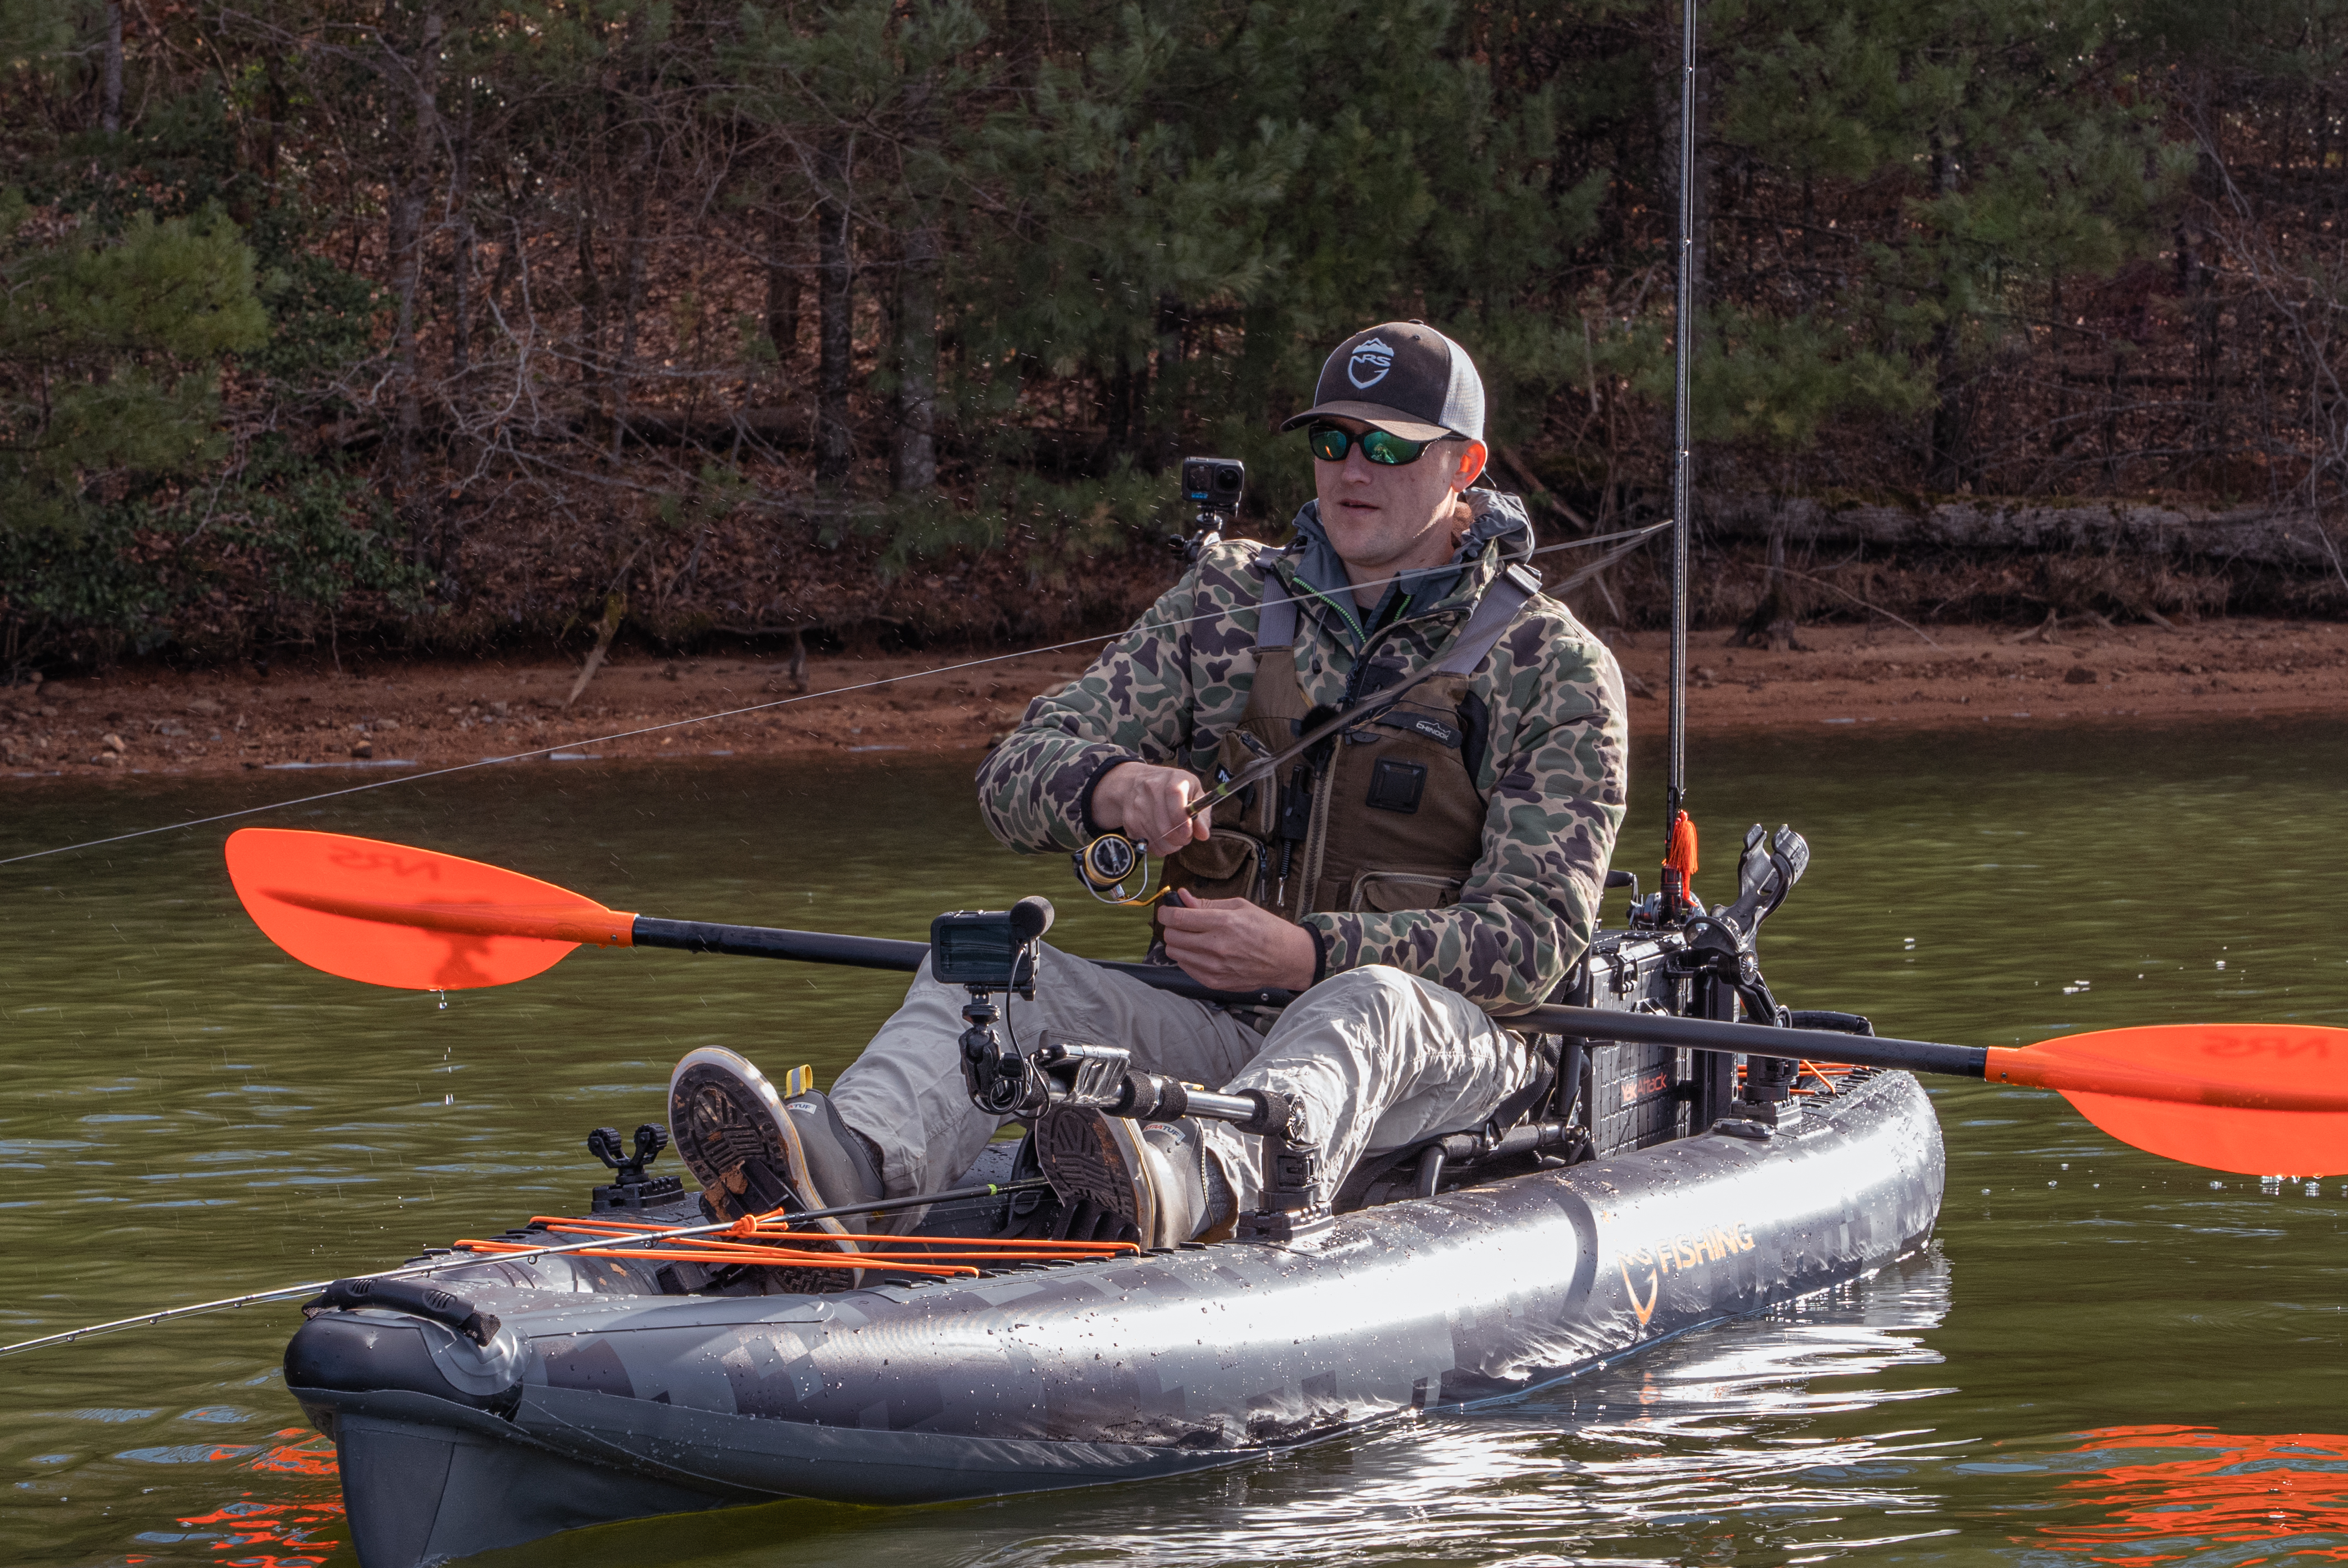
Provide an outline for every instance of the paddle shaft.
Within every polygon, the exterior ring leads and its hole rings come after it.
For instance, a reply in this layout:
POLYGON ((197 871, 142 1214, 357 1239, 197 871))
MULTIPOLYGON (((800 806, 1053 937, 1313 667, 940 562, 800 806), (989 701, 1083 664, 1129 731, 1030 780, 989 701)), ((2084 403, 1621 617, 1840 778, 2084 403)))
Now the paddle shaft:
POLYGON ((1550 1004, 1502 1019, 1509 1028, 1583 1038, 1801 1060, 1826 1061, 1979 1079, 1984 1077, 1989 1052, 1981 1048, 1806 1029, 1784 1029, 1751 1023, 1550 1004))
MULTIPOLYGON (((1499 1020, 1512 1029, 1578 1038, 1799 1060, 1827 1061, 2061 1091, 2122 1095, 2138 1099, 2260 1110, 2335 1112, 2344 1109, 2339 1096, 2320 1089, 2297 1092, 2161 1071, 2137 1073, 2114 1065, 2064 1062, 2011 1048, 1990 1048, 1553 1004, 1508 1015, 1499 1020)), ((672 921, 637 915, 632 927, 633 945, 913 972, 929 952, 927 943, 766 927, 672 921)), ((1297 994, 1278 989, 1234 994, 1207 987, 1173 966, 1086 960, 1175 995, 1221 1004, 1281 1006, 1297 994)))
MULTIPOLYGON (((1552 1005, 1504 1019, 1509 1027, 1578 1037, 1895 1068, 1978 1079, 1985 1077, 1990 1052, 1982 1048, 1854 1035, 1827 1030, 1776 1029, 1746 1023, 1552 1005)), ((928 952, 927 943, 765 927, 674 921, 637 915, 632 931, 633 946, 778 958, 908 972, 917 971, 928 952)), ((1173 966, 1086 960, 1174 994, 1218 1003, 1279 1006, 1293 999, 1295 993, 1276 989, 1238 994, 1206 987, 1173 966)))
MULTIPOLYGON (((917 971, 929 952, 928 943, 766 927, 666 920, 640 915, 633 917, 632 945, 695 952, 777 958, 904 972, 917 971)), ((1207 987, 1172 966, 1085 960, 1133 978, 1159 989, 1195 999, 1237 1005, 1285 1005, 1296 993, 1281 989, 1233 993, 1207 987)))
MULTIPOLYGON (((1985 1048, 1552 1004, 1506 1016, 1510 1028, 1574 1037, 1793 1059, 1824 1060, 2082 1093, 2236 1109, 2335 1114, 2348 1112, 2348 1098, 2323 1087, 2244 1083, 2214 1061, 2204 1072, 2140 1071, 2123 1062, 2064 1061, 2036 1051, 1985 1048)), ((668 920, 613 911, 582 900, 552 908, 513 904, 419 903, 290 889, 273 895, 288 904, 355 918, 442 930, 603 946, 641 946, 833 964, 909 972, 918 969, 929 950, 925 943, 778 928, 668 920)), ((1177 995, 1214 1003, 1277 1006, 1293 999, 1294 992, 1272 989, 1236 994, 1204 986, 1175 967, 1087 960, 1177 995)))

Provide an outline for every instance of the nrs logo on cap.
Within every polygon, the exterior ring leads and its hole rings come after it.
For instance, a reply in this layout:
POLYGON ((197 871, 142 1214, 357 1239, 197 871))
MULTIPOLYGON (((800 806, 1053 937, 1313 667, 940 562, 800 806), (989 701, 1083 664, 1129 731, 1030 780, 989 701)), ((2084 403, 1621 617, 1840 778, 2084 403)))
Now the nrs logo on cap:
POLYGON ((1323 360, 1312 407, 1282 422, 1282 429, 1292 429, 1322 418, 1359 419, 1409 441, 1431 441, 1451 435, 1481 441, 1484 435, 1484 394, 1480 378, 1465 349, 1421 322, 1386 322, 1359 331, 1335 346, 1323 360))

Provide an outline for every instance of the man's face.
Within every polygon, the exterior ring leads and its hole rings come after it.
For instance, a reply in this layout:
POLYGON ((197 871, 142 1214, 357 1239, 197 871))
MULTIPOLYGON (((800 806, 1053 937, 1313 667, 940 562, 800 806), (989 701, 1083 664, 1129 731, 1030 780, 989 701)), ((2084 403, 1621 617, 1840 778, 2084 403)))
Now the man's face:
MULTIPOLYGON (((1364 454, 1357 438, 1339 462, 1313 458, 1321 521, 1339 556, 1357 574, 1406 570, 1443 564, 1452 554, 1453 506, 1458 491, 1473 482, 1482 466, 1482 445, 1453 438, 1429 446, 1416 462, 1401 466, 1373 464, 1364 454)), ((1359 436, 1371 427, 1358 421, 1335 416, 1323 422, 1359 436)))

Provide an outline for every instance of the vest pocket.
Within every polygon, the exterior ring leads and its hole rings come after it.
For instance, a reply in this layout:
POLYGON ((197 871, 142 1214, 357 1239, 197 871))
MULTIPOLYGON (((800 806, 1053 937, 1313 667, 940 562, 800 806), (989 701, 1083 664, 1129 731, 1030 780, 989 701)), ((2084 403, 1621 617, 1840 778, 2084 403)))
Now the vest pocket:
MULTIPOLYGON (((1212 814, 1217 832, 1225 827, 1235 828, 1261 838, 1270 836, 1274 827, 1278 784, 1275 777, 1266 777, 1244 787, 1235 799, 1218 805, 1212 814)), ((1210 782, 1212 788, 1220 788, 1222 781, 1234 776, 1257 761, 1275 754, 1275 749, 1244 724, 1223 736, 1218 749, 1218 778, 1210 782)))
POLYGON ((1356 875, 1350 885, 1346 907, 1351 911, 1384 913, 1448 907, 1457 903, 1465 879, 1431 872, 1366 870, 1356 875))
POLYGON ((1200 897, 1232 897, 1253 898, 1262 851, 1260 842, 1243 834, 1216 828, 1206 842, 1189 845, 1166 862, 1166 878, 1171 886, 1187 888, 1200 897))

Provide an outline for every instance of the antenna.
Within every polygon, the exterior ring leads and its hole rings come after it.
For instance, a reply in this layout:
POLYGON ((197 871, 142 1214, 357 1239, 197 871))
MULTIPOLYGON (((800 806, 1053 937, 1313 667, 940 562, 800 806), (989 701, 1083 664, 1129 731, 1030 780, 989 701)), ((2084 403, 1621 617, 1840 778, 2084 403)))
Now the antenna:
MULTIPOLYGON (((1691 393, 1694 323, 1694 232, 1696 0, 1683 0, 1683 52, 1681 94, 1677 264, 1674 335, 1674 403, 1667 777, 1665 825, 1667 859, 1678 842, 1678 826, 1685 799, 1685 719, 1687 669, 1687 601, 1692 512, 1691 393)), ((1685 889, 1670 886, 1676 878, 1666 875, 1665 903, 1673 915, 1685 889)))

